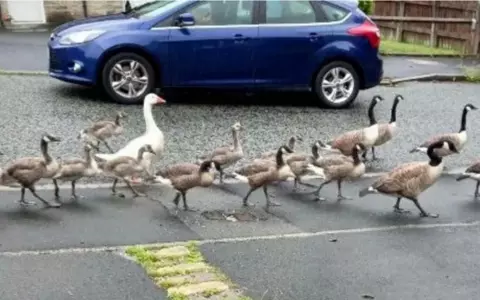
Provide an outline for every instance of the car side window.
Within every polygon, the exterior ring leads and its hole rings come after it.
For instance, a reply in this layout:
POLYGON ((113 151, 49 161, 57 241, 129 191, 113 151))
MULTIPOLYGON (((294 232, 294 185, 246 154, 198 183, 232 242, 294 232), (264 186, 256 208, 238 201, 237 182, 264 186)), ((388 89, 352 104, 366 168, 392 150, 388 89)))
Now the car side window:
POLYGON ((252 24, 253 18, 253 0, 243 0, 235 1, 225 0, 223 1, 214 0, 210 1, 203 1, 199 4, 185 11, 190 13, 195 17, 195 26, 214 26, 231 25, 252 24))
POLYGON ((342 20, 349 12, 349 11, 324 1, 323 0, 320 4, 323 11, 324 11, 327 23, 328 22, 333 22, 342 20))
POLYGON ((296 0, 292 1, 276 0, 266 0, 266 23, 269 24, 309 23, 313 23, 317 21, 316 13, 309 0, 296 0))

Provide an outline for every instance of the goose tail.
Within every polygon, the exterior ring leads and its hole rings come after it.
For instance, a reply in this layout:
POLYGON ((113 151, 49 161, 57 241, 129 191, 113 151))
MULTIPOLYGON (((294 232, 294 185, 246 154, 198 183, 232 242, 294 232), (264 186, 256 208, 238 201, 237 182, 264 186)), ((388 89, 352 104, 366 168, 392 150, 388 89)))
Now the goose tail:
POLYGON ((249 182, 247 177, 243 175, 241 175, 235 172, 232 173, 233 178, 234 178, 244 183, 248 183, 249 182))
POLYGON ((317 167, 312 164, 308 164, 307 169, 310 172, 314 174, 319 176, 321 179, 325 179, 326 177, 325 173, 323 168, 321 168, 317 167))
POLYGON ((379 192, 376 189, 371 186, 370 186, 366 188, 365 188, 361 190, 360 189, 359 196, 359 197, 363 197, 369 194, 375 194, 379 192))
POLYGON ((170 179, 165 178, 161 176, 156 176, 153 180, 154 183, 157 183, 165 185, 172 185, 172 183, 170 179))
POLYGON ((408 152, 411 153, 422 152, 426 152, 427 150, 427 148, 425 147, 416 147, 412 149, 408 152))
POLYGON ((456 181, 461 181, 465 179, 470 178, 470 175, 468 174, 463 174, 459 175, 456 179, 456 181))
POLYGON ((95 159, 96 158, 100 160, 107 161, 113 159, 115 156, 113 154, 107 153, 96 153, 95 155, 95 159))

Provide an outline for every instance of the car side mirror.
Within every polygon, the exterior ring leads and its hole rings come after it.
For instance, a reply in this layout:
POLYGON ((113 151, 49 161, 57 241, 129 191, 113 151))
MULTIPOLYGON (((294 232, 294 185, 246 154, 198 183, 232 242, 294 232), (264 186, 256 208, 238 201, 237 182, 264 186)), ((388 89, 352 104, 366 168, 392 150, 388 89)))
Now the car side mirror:
POLYGON ((195 20, 194 16, 190 13, 185 13, 181 14, 176 18, 175 25, 180 27, 191 26, 195 25, 195 20))

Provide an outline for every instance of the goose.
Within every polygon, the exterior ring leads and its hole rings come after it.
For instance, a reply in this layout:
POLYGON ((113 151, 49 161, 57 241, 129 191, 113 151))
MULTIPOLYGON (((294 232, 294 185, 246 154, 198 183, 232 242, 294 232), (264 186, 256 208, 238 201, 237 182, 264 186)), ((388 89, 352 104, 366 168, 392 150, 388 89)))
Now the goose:
MULTIPOLYGON (((143 161, 147 153, 156 154, 153 148, 150 144, 146 144, 138 149, 137 157, 133 158, 129 156, 122 156, 103 162, 99 164, 100 167, 106 175, 115 178, 112 187, 112 191, 113 195, 117 195, 116 189, 116 185, 119 179, 123 180, 129 188, 133 193, 135 197, 146 196, 138 192, 133 188, 129 182, 128 177, 139 177, 145 173, 146 171, 143 161)), ((118 196, 123 198, 125 195, 119 192, 118 196)))
POLYGON ((204 158, 215 161, 219 167, 220 183, 223 184, 224 169, 235 164, 244 157, 244 155, 241 143, 240 143, 238 134, 240 130, 243 130, 243 126, 237 121, 232 127, 232 132, 234 143, 233 147, 221 147, 213 150, 213 152, 209 154, 200 156, 200 159, 204 158))
POLYGON ((51 142, 59 142, 62 140, 49 134, 44 134, 41 139, 40 148, 41 146, 42 157, 26 157, 15 160, 7 166, 2 174, 1 182, 16 181, 21 185, 21 198, 19 202, 22 205, 35 205, 35 202, 30 202, 25 200, 25 190, 29 189, 33 196, 49 207, 60 207, 61 203, 53 203, 44 199, 37 194, 35 189, 35 185, 41 178, 53 177, 49 175, 56 170, 56 163, 48 153, 48 144, 51 142))
POLYGON ((246 169, 235 172, 232 174, 238 179, 246 183, 250 186, 250 189, 243 199, 243 206, 249 206, 248 199, 252 192, 262 187, 266 198, 266 208, 268 212, 269 206, 279 206, 281 205, 270 200, 267 188, 268 184, 277 181, 284 181, 290 178, 294 178, 295 176, 290 167, 285 161, 285 154, 292 153, 294 152, 285 145, 284 145, 279 148, 277 152, 275 166, 265 161, 265 165, 257 164, 248 171, 246 169))
MULTIPOLYGON (((302 137, 298 136, 292 136, 290 137, 288 142, 287 145, 292 151, 295 151, 295 147, 297 142, 302 142, 303 141, 302 137)), ((277 151, 276 150, 274 151, 269 151, 265 152, 260 155, 260 159, 272 159, 274 162, 277 151)))
POLYGON ((136 159, 138 155, 140 148, 147 144, 151 145, 151 147, 156 154, 150 152, 146 153, 142 160, 142 164, 145 168, 150 177, 153 177, 155 173, 155 163, 164 151, 164 135, 155 122, 152 113, 152 106, 166 103, 166 101, 162 98, 153 93, 148 93, 144 99, 143 112, 146 128, 144 134, 130 141, 121 149, 114 153, 96 153, 95 157, 101 160, 107 161, 121 157, 129 157, 136 159))
POLYGON ((441 148, 435 151, 439 151, 437 153, 440 157, 444 157, 455 153, 459 153, 464 147, 467 141, 466 123, 467 119, 467 113, 471 110, 477 110, 478 108, 471 104, 466 104, 462 111, 461 124, 459 132, 453 133, 440 134, 433 136, 423 143, 409 151, 410 153, 421 152, 425 153, 428 149, 429 145, 441 140, 446 140, 451 142, 455 145, 455 149, 459 152, 453 152, 448 149, 450 148, 441 148))
POLYGON ((338 188, 337 201, 352 199, 342 195, 342 181, 349 179, 356 179, 365 174, 365 166, 364 161, 360 160, 359 153, 366 150, 366 148, 363 144, 359 143, 355 145, 351 151, 352 160, 337 157, 329 160, 324 157, 324 161, 316 160, 316 166, 324 169, 325 181, 320 185, 316 191, 316 197, 315 201, 325 201, 326 199, 320 196, 320 192, 323 187, 336 179, 338 188))
POLYGON ((196 209, 192 209, 187 205, 186 195, 187 191, 195 187, 208 187, 212 185, 215 177, 215 172, 220 170, 220 166, 215 162, 211 160, 205 160, 200 165, 187 163, 181 163, 169 166, 159 171, 158 175, 164 178, 158 178, 154 181, 172 186, 177 192, 173 201, 176 207, 176 211, 178 212, 178 205, 181 196, 185 212, 186 211, 197 211, 196 209))
POLYGON ((480 183, 480 161, 477 161, 466 169, 462 174, 457 177, 456 181, 461 181, 468 178, 475 180, 477 182, 476 185, 474 196, 476 198, 480 195, 479 191, 480 183))
POLYGON ((89 127, 81 130, 77 138, 96 146, 97 151, 99 149, 100 143, 103 143, 108 150, 112 153, 114 152, 107 142, 107 138, 108 139, 112 137, 121 135, 125 131, 120 121, 128 116, 125 112, 118 112, 114 121, 108 120, 104 120, 98 121, 94 123, 89 127))
MULTIPOLYGON (((375 153, 375 146, 379 146, 384 144, 391 140, 396 132, 397 127, 396 126, 396 115, 397 107, 400 101, 403 101, 403 95, 396 95, 391 109, 391 117, 389 123, 379 123, 379 136, 371 149, 372 153, 372 160, 377 160, 375 153)), ((368 151, 364 152, 364 156, 365 158, 368 151)))
POLYGON ((93 156, 92 150, 93 146, 88 143, 86 143, 84 147, 85 159, 75 159, 65 160, 61 162, 60 168, 56 175, 53 178, 57 180, 66 181, 71 181, 71 200, 77 200, 78 198, 75 191, 75 185, 78 180, 84 177, 92 177, 102 173, 96 161, 93 156))
MULTIPOLYGON (((333 140, 326 143, 322 149, 329 151, 340 152, 344 155, 348 156, 352 156, 352 150, 355 149, 355 145, 360 143, 364 145, 368 149, 372 147, 378 138, 379 134, 379 126, 375 118, 374 109, 377 103, 384 101, 384 98, 376 94, 372 99, 368 111, 368 115, 370 122, 370 126, 365 128, 349 131, 340 135, 333 140)), ((363 158, 366 159, 365 153, 363 153, 363 158)))
POLYGON ((410 199, 419 210, 421 217, 428 217, 437 218, 439 214, 429 214, 419 205, 418 198, 420 194, 434 184, 441 175, 444 167, 442 157, 438 155, 436 149, 441 150, 448 150, 454 153, 458 152, 454 143, 448 140, 442 140, 430 144, 427 149, 427 154, 430 161, 418 162, 412 162, 401 164, 386 174, 381 177, 368 187, 360 190, 359 197, 363 197, 369 194, 382 194, 395 197, 397 199, 393 209, 397 213, 411 213, 400 208, 400 202, 402 198, 410 199))

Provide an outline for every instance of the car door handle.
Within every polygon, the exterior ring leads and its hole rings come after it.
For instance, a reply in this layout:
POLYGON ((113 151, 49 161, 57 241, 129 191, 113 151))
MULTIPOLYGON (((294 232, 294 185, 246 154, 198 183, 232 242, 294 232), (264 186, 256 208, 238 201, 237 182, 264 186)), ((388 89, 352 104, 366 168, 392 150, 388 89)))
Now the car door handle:
POLYGON ((249 38, 244 36, 245 35, 239 34, 235 34, 234 37, 235 43, 242 43, 247 40, 249 40, 249 38))
POLYGON ((318 34, 314 32, 313 32, 309 34, 309 37, 310 41, 314 42, 318 40, 318 34))

